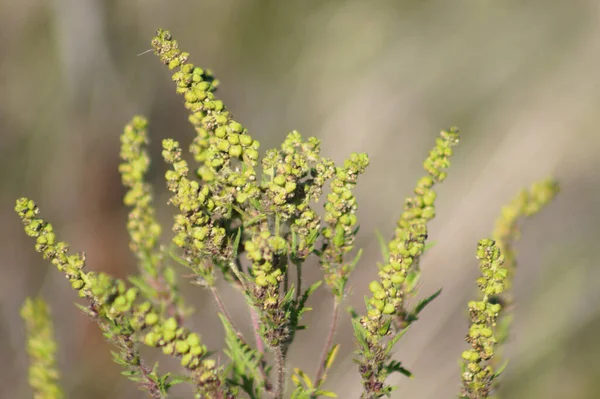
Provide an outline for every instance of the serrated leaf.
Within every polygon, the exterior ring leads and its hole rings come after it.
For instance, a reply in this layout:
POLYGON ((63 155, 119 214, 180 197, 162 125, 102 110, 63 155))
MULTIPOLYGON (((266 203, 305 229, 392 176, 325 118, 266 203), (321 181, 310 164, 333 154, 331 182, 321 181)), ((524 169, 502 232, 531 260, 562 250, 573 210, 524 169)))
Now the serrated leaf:
POLYGON ((260 363, 262 359, 262 355, 257 351, 246 344, 237 334, 224 315, 218 313, 225 330, 225 342, 228 348, 224 352, 232 360, 231 369, 233 376, 231 380, 234 384, 239 386, 252 397, 256 397, 256 393, 255 388, 263 383, 260 373, 260 363))

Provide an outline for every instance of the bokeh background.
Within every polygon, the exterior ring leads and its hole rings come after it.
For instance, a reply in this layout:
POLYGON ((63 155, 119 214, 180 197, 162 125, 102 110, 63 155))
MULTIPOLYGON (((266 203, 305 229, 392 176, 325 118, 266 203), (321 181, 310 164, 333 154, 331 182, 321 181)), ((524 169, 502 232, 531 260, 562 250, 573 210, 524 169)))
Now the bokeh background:
MULTIPOLYGON (((72 305, 77 299, 64 278, 35 252, 13 211, 15 198, 26 195, 37 200, 45 216, 74 250, 86 250, 89 268, 124 277, 136 269, 128 249, 118 165, 119 136, 125 123, 137 112, 149 117, 154 161, 151 178, 157 188, 160 218, 171 221, 158 146, 166 135, 188 144, 194 136, 180 98, 176 95, 167 69, 150 53, 143 55, 156 28, 169 28, 195 64, 212 68, 222 82, 218 95, 262 145, 262 150, 277 145, 291 129, 323 139, 323 154, 341 162, 351 151, 367 152, 373 161, 358 187, 360 231, 357 243, 365 252, 352 281, 354 296, 348 303, 359 308, 380 257, 375 230, 389 237, 404 200, 422 173, 420 166, 440 129, 458 124, 463 134, 447 181, 439 188, 438 213, 429 233, 436 246, 424 257, 422 297, 443 286, 443 292, 398 345, 395 357, 415 373, 415 378, 393 377, 401 386, 392 397, 456 398, 460 377, 457 360, 465 346, 466 302, 474 294, 477 266, 474 254, 478 239, 489 235, 500 207, 531 182, 554 174, 563 184, 559 198, 524 226, 519 252, 514 330, 504 353, 510 358, 502 389, 503 398, 600 398, 600 340, 600 272, 597 249, 600 236, 600 130, 600 2, 593 0, 553 1, 412 0, 346 1, 271 0, 167 1, 149 0, 0 0, 0 398, 32 397, 26 382, 27 359, 19 308, 26 295, 42 295, 52 306, 60 348, 58 359, 69 398, 144 398, 144 394, 121 375, 96 327, 72 305)), ((311 301, 314 311, 305 317, 311 328, 301 333, 291 352, 291 364, 312 374, 327 328, 332 303, 323 289, 311 301)), ((358 398, 361 383, 352 360, 352 334, 346 314, 336 337, 343 349, 327 386, 342 398, 358 398)), ((220 349, 222 333, 213 302, 200 288, 182 282, 189 303, 198 309, 190 321, 212 348, 220 349)), ((240 322, 249 320, 240 297, 224 288, 227 304, 240 322)), ((306 265, 308 279, 316 279, 317 264, 306 265)))

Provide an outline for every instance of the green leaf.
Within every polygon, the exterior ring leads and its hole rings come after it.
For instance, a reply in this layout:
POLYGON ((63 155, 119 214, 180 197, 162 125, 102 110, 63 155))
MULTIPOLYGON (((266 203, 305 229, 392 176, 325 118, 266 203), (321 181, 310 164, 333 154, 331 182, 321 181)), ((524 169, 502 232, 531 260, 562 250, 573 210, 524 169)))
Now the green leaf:
POLYGON ((379 230, 376 230, 375 233, 380 247, 380 251, 382 255, 383 260, 386 262, 388 261, 390 255, 389 253, 389 249, 388 245, 383 236, 379 230))
POLYGON ((423 309, 430 303, 440 295, 442 291, 442 289, 440 289, 430 296, 420 301, 417 305, 410 313, 405 320, 409 323, 411 323, 417 320, 418 320, 418 316, 423 309))
POLYGON ((128 279, 130 283, 137 287, 145 298, 151 300, 155 299, 156 295, 156 290, 149 286, 149 284, 140 276, 129 276, 128 279))
POLYGON ((363 248, 359 249, 356 255, 353 260, 350 264, 350 270, 354 270, 363 253, 363 248))
POLYGON ((369 350, 369 346, 367 342, 367 338, 368 334, 367 330, 363 327, 358 318, 354 318, 356 319, 352 319, 352 323, 354 331, 354 334, 359 344, 363 349, 366 352, 370 351, 369 350))
POLYGON ((246 344, 241 337, 239 337, 224 315, 218 313, 225 330, 225 342, 228 349, 223 352, 232 360, 231 367, 232 376, 230 379, 233 384, 239 386, 252 398, 257 397, 258 391, 258 387, 264 385, 260 371, 260 366, 262 359, 262 355, 257 351, 246 344))
POLYGON ((501 375, 507 366, 508 364, 508 360, 506 360, 495 372, 493 375, 493 379, 495 379, 501 375))
POLYGON ((401 366, 401 363, 397 361, 393 360, 391 360, 385 367, 389 375, 390 374, 394 372, 398 372, 412 379, 413 375, 409 370, 408 370, 401 366))
POLYGON ((298 246, 298 237, 295 231, 295 230, 292 229, 291 232, 292 237, 291 244, 291 249, 290 251, 292 259, 296 259, 298 246))
POLYGON ((384 352, 387 356, 389 354, 395 345, 402 337, 408 330, 411 326, 407 326, 407 327, 403 329, 399 332, 389 341, 388 342, 386 348, 384 352))
POLYGON ((324 370, 323 375, 319 382, 318 381, 318 386, 315 388, 320 388, 323 384, 326 381, 328 372, 333 364, 334 361, 337 354, 339 350, 340 346, 339 344, 335 344, 328 353, 324 363, 324 370))
POLYGON ((424 245, 423 253, 424 253, 435 246, 438 243, 435 241, 428 243, 424 245))
POLYGON ((236 259, 238 255, 238 252, 241 238, 242 234, 242 229, 240 226, 237 230, 236 236, 234 240, 233 247, 233 259, 236 259))

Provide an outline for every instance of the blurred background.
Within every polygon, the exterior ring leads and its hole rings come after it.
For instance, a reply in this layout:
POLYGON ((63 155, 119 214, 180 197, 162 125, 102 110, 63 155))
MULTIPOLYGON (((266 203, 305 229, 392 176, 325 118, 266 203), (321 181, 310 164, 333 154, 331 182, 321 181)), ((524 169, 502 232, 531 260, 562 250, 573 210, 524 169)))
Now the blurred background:
MULTIPOLYGON (((556 1, 406 0, 361 1, 253 0, 186 1, 130 0, 0 0, 0 364, 0 398, 32 397, 26 382, 27 359, 19 308, 26 296, 42 295, 52 306, 60 349, 57 357, 69 398, 142 398, 146 396, 121 375, 96 327, 72 305, 78 300, 63 276, 38 256, 13 210, 16 197, 31 196, 74 251, 86 250, 89 268, 124 277, 136 269, 127 245, 126 216, 118 172, 119 134, 136 112, 149 117, 154 181, 161 220, 170 224, 172 211, 168 206, 159 146, 163 137, 175 137, 186 145, 194 134, 167 70, 151 52, 143 55, 157 27, 169 28, 196 65, 212 68, 222 82, 218 95, 265 149, 275 146, 293 129, 323 139, 322 154, 341 162, 352 151, 369 153, 372 163, 358 185, 360 231, 357 243, 365 252, 352 280, 353 296, 347 303, 361 310, 368 279, 375 278, 380 257, 375 230, 389 238, 404 201, 422 172, 421 164, 441 129, 458 124, 463 135, 446 182, 439 188, 438 213, 429 233, 436 245, 423 259, 423 298, 443 286, 441 297, 431 304, 397 347, 395 357, 414 373, 416 378, 393 377, 400 385, 393 398, 454 398, 460 382, 459 359, 467 327, 466 301, 475 294, 477 240, 489 235, 501 206, 531 182, 554 174, 563 185, 559 198, 524 226, 519 249, 519 268, 514 288, 517 301, 512 335, 504 353, 510 360, 501 389, 503 398, 600 398, 600 340, 600 272, 597 247, 600 236, 600 130, 600 2, 592 0, 556 1)), ((313 375, 332 308, 327 292, 321 289, 311 301, 314 311, 305 316, 310 329, 300 333, 290 355, 291 364, 313 375)), ((353 344, 349 318, 344 314, 336 339, 343 348, 326 386, 343 398, 358 398, 361 386, 352 357, 353 344)), ((213 301, 200 288, 181 281, 188 303, 198 310, 189 321, 211 348, 220 349, 222 332, 213 301)), ((224 287, 227 305, 241 323, 249 320, 242 299, 224 287)), ((305 266, 307 279, 318 279, 316 263, 305 266)))

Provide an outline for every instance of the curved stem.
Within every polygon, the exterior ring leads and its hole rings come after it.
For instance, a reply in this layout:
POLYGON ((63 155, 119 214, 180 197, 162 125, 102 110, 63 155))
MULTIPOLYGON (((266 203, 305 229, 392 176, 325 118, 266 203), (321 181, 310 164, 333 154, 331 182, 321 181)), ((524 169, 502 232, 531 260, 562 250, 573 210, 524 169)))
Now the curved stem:
POLYGON ((336 298, 334 303, 334 307, 330 329, 324 346, 319 360, 319 365, 316 373, 315 382, 315 387, 319 387, 323 379, 325 371, 325 363, 326 363, 328 354, 331 349, 339 315, 339 302, 337 298, 336 298))
POLYGON ((243 340, 243 337, 240 331, 235 325, 224 304, 221 299, 215 286, 211 286, 210 289, 221 312, 236 333, 237 336, 243 340))

